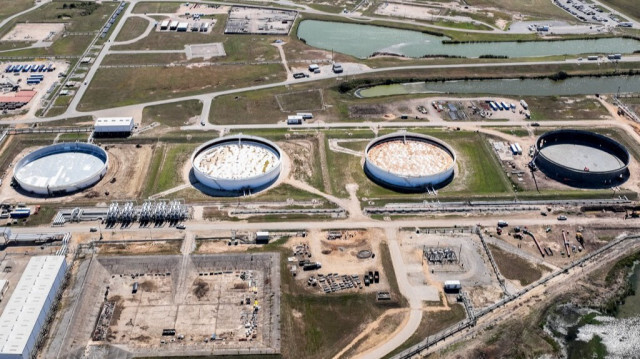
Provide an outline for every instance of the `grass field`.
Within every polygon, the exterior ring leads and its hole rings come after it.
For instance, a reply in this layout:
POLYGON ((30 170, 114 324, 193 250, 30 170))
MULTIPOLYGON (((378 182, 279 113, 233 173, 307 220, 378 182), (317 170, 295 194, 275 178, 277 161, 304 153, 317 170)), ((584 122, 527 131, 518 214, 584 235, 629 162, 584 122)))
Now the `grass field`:
POLYGON ((126 45, 114 46, 113 50, 181 50, 188 44, 210 43, 217 42, 223 43, 226 56, 213 59, 217 62, 249 62, 272 61, 280 61, 279 53, 275 47, 271 45, 276 39, 280 39, 282 37, 258 35, 242 35, 244 36, 232 35, 228 36, 223 34, 223 25, 227 16, 217 16, 218 20, 212 31, 206 34, 202 33, 184 32, 179 33, 175 32, 159 32, 153 31, 146 37, 132 44, 126 45))
POLYGON ((531 110, 531 121, 559 120, 590 120, 606 118, 610 118, 610 115, 606 108, 602 105, 596 99, 579 96, 572 97, 568 96, 550 96, 546 97, 534 97, 526 98, 531 110))
POLYGON ((264 84, 284 80, 285 72, 282 66, 278 64, 272 65, 256 65, 249 68, 241 65, 207 66, 195 68, 180 66, 165 68, 111 68, 99 69, 79 105, 79 110, 85 111, 129 105, 144 102, 230 89, 264 84))
MULTIPOLYGON (((96 4, 92 2, 72 1, 54 1, 26 14, 23 15, 14 20, 20 22, 43 22, 66 23, 66 32, 82 32, 98 30, 108 19, 108 18, 118 5, 118 3, 105 2, 101 4, 96 4)), ((10 30, 2 28, 2 32, 10 30)))
POLYGON ((12 15, 25 10, 33 6, 34 2, 31 0, 12 0, 10 1, 3 1, 2 5, 0 8, 0 21, 1 21, 12 15))
POLYGON ((501 273, 505 278, 516 281, 519 281, 522 286, 525 286, 530 284, 541 278, 543 273, 541 268, 514 254, 505 251, 495 245, 489 244, 490 249, 498 267, 501 273))
MULTIPOLYGON (((354 338, 363 327, 378 317, 387 309, 402 306, 399 302, 386 303, 377 303, 373 294, 316 295, 305 292, 288 273, 286 265, 286 258, 291 254, 290 250, 281 249, 282 296, 281 305, 282 355, 286 358, 331 358, 354 338)), ((384 265, 383 259, 384 271, 391 282, 395 277, 392 266, 384 265)), ((382 244, 381 251, 384 256, 386 244, 382 244)))
MULTIPOLYGON (((439 190, 439 197, 471 198, 475 196, 485 196, 489 194, 507 194, 511 190, 509 184, 489 149, 484 145, 485 139, 479 134, 468 132, 451 132, 439 130, 414 130, 418 132, 432 135, 449 143, 454 149, 458 157, 458 170, 456 176, 451 184, 439 190)), ((329 169, 340 169, 340 171, 333 171, 330 180, 333 193, 340 197, 347 197, 348 194, 344 186, 349 183, 355 183, 359 185, 358 196, 370 198, 388 198, 421 199, 426 195, 403 194, 385 188, 371 181, 364 173, 361 163, 361 158, 347 154, 327 150, 327 161, 329 169)), ((353 149, 364 150, 367 141, 353 143, 353 149)), ((371 133, 364 138, 374 138, 371 133)), ((329 148, 328 140, 325 147, 329 148)), ((346 138, 342 134, 339 138, 346 138)))
POLYGON ((111 48, 114 50, 182 50, 186 44, 194 44, 216 42, 213 35, 211 33, 189 32, 165 32, 151 31, 148 36, 145 37, 140 40, 128 45, 116 45, 111 48))
POLYGON ((640 5, 637 0, 602 0, 603 3, 612 7, 621 12, 625 15, 632 17, 635 19, 640 21, 640 5))
POLYGON ((54 216, 58 211, 57 206, 43 205, 40 209, 38 213, 31 215, 28 219, 24 220, 19 220, 18 226, 23 226, 32 227, 39 226, 48 224, 52 222, 54 216))
MULTIPOLYGON (((17 22, 42 22, 65 23, 65 32, 90 32, 99 30, 108 19, 118 5, 116 2, 105 2, 101 4, 96 4, 92 2, 68 1, 56 1, 44 5, 13 20, 0 30, 0 37, 5 35, 17 22)), ((27 56, 31 57, 38 56, 73 55, 81 55, 95 35, 70 35, 65 37, 60 37, 49 48, 42 48, 19 50, 3 53, 3 56, 27 56)))
POLYGON ((112 54, 105 56, 101 64, 102 65, 130 65, 153 64, 166 64, 166 65, 174 63, 186 62, 187 58, 185 54, 177 53, 157 53, 153 54, 112 54))
POLYGON ((323 99, 322 90, 315 89, 304 91, 292 92, 284 94, 276 95, 276 98, 282 110, 286 112, 305 111, 315 111, 323 109, 323 99))
POLYGON ((575 20, 571 16, 548 0, 520 0, 516 1, 510 0, 466 0, 466 4, 473 6, 485 6, 499 9, 503 11, 507 11, 522 14, 529 17, 548 20, 552 19, 575 20))
POLYGON ((182 169, 197 144, 172 144, 168 145, 158 145, 154 150, 150 166, 148 177, 142 192, 142 197, 146 198, 156 193, 161 192, 174 187, 182 183, 182 169))
POLYGON ((143 34, 149 24, 149 21, 143 18, 139 17, 129 17, 126 21, 121 30, 116 38, 116 41, 126 41, 134 39, 139 36, 143 34))
POLYGON ((132 11, 132 13, 142 14, 147 13, 151 14, 156 13, 175 13, 179 8, 182 3, 180 2, 141 2, 136 5, 132 11))
POLYGON ((272 123, 285 120, 287 115, 293 114, 297 111, 313 110, 314 116, 323 116, 326 120, 330 120, 336 116, 335 108, 324 108, 320 91, 324 94, 323 84, 315 84, 311 85, 318 90, 308 90, 309 85, 297 85, 254 91, 250 91, 232 95, 216 97, 212 103, 209 121, 216 124, 235 124, 239 123, 256 124, 272 123), (285 113, 279 107, 282 103, 285 113))
POLYGON ((146 125, 154 122, 158 122, 164 125, 172 127, 179 127, 188 124, 189 119, 195 116, 199 116, 202 110, 202 103, 198 100, 188 100, 190 101, 185 101, 153 106, 148 106, 144 108, 142 116, 142 125, 146 125))

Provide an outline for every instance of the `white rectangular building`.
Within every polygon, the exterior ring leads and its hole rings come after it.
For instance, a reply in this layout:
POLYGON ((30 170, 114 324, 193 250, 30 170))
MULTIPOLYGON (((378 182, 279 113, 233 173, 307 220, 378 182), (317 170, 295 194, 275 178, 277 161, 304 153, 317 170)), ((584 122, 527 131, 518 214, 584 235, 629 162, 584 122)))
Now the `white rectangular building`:
POLYGON ((161 22, 160 26, 160 30, 168 30, 170 22, 169 20, 165 20, 161 22))
POLYGON ((176 30, 179 32, 186 32, 188 30, 189 26, 188 22, 180 22, 178 25, 176 30))
POLYGON ((97 135, 107 134, 118 135, 130 135, 134 128, 135 124, 133 117, 112 117, 108 118, 98 118, 95 123, 94 128, 94 133, 97 135))
POLYGON ((64 256, 37 256, 31 258, 15 288, 0 318, 0 359, 28 359, 32 354, 45 321, 55 301, 56 295, 63 282, 67 266, 64 256))

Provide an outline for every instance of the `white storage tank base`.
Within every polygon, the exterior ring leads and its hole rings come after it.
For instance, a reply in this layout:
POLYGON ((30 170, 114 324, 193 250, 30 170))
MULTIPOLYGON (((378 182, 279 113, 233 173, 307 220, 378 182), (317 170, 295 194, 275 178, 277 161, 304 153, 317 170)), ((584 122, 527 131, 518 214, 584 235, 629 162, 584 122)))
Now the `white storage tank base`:
POLYGON ((24 191, 41 195, 55 195, 75 192, 91 186, 98 182, 106 174, 108 167, 108 155, 106 151, 98 146, 86 143, 77 142, 75 143, 61 143, 41 148, 27 155, 18 161, 14 169, 14 179, 24 191))
POLYGON ((276 181, 280 174, 282 153, 280 149, 275 143, 260 137, 243 135, 233 135, 209 141, 196 149, 192 156, 191 161, 194 177, 203 185, 214 190, 234 192, 262 189, 276 181))
POLYGON ((392 189, 414 191, 424 191, 434 188, 439 188, 450 182, 454 175, 456 164, 456 156, 454 151, 448 144, 434 137, 413 133, 398 132, 376 138, 369 143, 365 150, 365 161, 364 170, 372 180, 392 189))

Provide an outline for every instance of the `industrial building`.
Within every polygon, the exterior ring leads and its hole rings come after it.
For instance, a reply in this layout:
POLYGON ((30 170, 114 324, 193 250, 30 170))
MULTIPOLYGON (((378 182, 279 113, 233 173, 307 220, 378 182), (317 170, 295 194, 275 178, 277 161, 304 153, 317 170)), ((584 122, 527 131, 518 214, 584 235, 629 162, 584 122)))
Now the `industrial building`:
POLYGON ((242 135, 235 135, 209 141, 196 149, 192 156, 191 161, 195 177, 204 185, 217 190, 232 191, 252 190, 262 188, 276 180, 280 174, 281 164, 281 150, 275 143, 259 137, 242 135))
POLYGON ((398 132, 376 138, 369 143, 365 150, 365 171, 370 178, 375 181, 392 188, 415 190, 421 191, 442 186, 453 178, 456 162, 456 154, 448 144, 433 137, 419 134, 398 132))
POLYGON ((106 174, 108 166, 108 155, 106 151, 98 146, 92 144, 76 142, 77 143, 60 143, 42 148, 30 153, 17 162, 14 169, 14 180, 25 191, 41 195, 61 195, 74 192, 91 186, 100 180, 106 174))
POLYGON ((31 358, 37 346, 41 331, 45 325, 56 300, 57 294, 63 283, 67 266, 64 256, 37 256, 30 259, 19 281, 0 318, 0 359, 26 359, 31 358))
POLYGON ((628 167, 630 160, 629 152, 623 145, 608 137, 592 132, 580 130, 554 130, 541 135, 536 142, 536 154, 534 160, 535 165, 549 177, 570 185, 581 187, 605 188, 619 185, 628 179, 629 175, 628 167))
POLYGON ((94 137, 125 137, 130 136, 135 126, 135 123, 133 117, 117 117, 113 118, 97 118, 94 127, 94 137))

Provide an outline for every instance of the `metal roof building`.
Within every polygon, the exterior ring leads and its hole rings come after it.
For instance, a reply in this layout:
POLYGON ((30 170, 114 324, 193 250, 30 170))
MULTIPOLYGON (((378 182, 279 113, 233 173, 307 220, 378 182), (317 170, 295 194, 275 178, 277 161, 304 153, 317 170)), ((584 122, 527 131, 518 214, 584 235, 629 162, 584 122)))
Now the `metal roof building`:
POLYGON ((40 332, 45 323, 50 310, 55 300, 57 292, 63 281, 67 267, 64 256, 38 256, 31 258, 0 318, 0 359, 25 359, 30 358, 36 346, 40 332))
POLYGON ((97 118, 94 127, 95 134, 118 134, 129 135, 133 131, 135 124, 133 117, 115 117, 111 118, 97 118))

